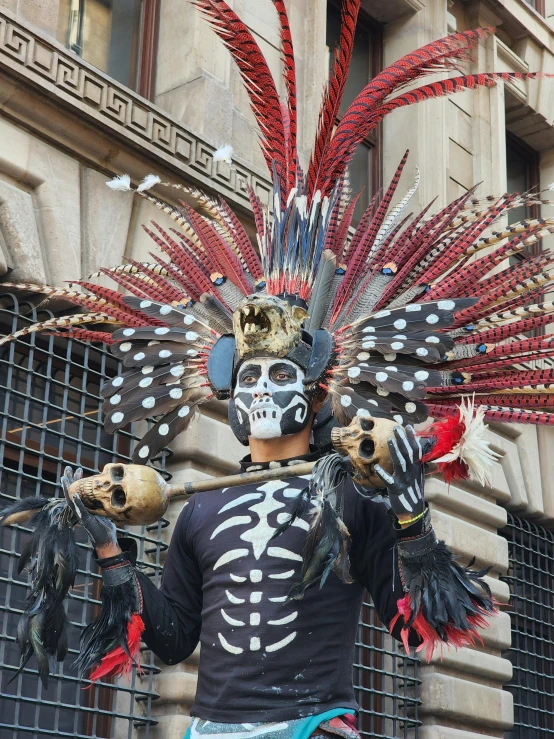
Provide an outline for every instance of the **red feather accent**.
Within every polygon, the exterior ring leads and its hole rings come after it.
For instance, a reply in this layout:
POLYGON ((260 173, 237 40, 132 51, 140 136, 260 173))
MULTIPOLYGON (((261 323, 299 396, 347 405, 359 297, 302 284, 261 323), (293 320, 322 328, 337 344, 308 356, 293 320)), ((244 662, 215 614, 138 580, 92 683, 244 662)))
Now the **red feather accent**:
MULTIPOLYGON (((474 646, 476 642, 483 643, 481 638, 476 631, 477 628, 484 628, 489 624, 485 616, 485 612, 467 618, 470 629, 463 631, 450 625, 445 628, 446 640, 442 640, 434 629, 429 625, 420 609, 410 628, 402 628, 401 636, 406 652, 410 653, 409 639, 410 631, 413 630, 421 640, 421 644, 416 648, 417 652, 424 650, 427 663, 431 660, 436 646, 447 643, 457 648, 469 646, 474 646)), ((412 617, 412 609, 409 594, 397 601, 398 612, 392 620, 389 628, 391 632, 400 618, 406 623, 412 617)))
POLYGON ((211 253, 215 258, 215 260, 222 273, 229 279, 246 295, 250 294, 251 289, 239 259, 229 246, 209 223, 192 209, 186 202, 182 201, 182 204, 185 210, 190 223, 202 244, 206 253, 211 253))
POLYGON ((487 343, 496 343, 512 336, 532 330, 548 324, 552 322, 553 317, 551 313, 546 313, 536 316, 514 321, 503 326, 499 326, 483 331, 471 334, 466 337, 461 337, 456 342, 462 344, 487 343))
MULTIPOLYGON (((388 67, 375 77, 354 100, 343 117, 336 131, 321 168, 323 185, 322 193, 327 195, 336 180, 349 164, 357 146, 369 132, 390 110, 382 104, 385 98, 401 86, 425 74, 445 69, 456 68, 456 63, 467 60, 469 50, 475 46, 479 40, 491 34, 494 29, 485 28, 452 35, 440 39, 409 53, 388 67), (379 118, 377 112, 383 112, 379 118)), ((414 99, 409 102, 419 102, 414 99)), ((403 105, 410 104, 404 101, 403 105)))
MULTIPOLYGON (((455 417, 449 417, 436 422, 417 434, 423 438, 435 438, 436 442, 431 450, 423 456, 422 461, 426 462, 436 460, 449 453, 460 441, 467 428, 460 413, 455 417)), ((469 479, 469 469, 466 462, 459 458, 451 462, 438 462, 437 464, 440 474, 448 485, 454 480, 462 480, 469 479)))
POLYGON ((352 285, 364 270, 364 266, 376 236, 383 222, 397 187, 409 153, 407 150, 396 170, 395 174, 371 221, 367 230, 360 241, 348 264, 346 272, 335 297, 330 323, 331 326, 340 314, 350 294, 352 285))
POLYGON ((102 678, 107 677, 128 676, 135 665, 141 674, 140 661, 140 641, 145 628, 144 622, 139 614, 133 614, 127 626, 127 654, 120 645, 106 655, 101 661, 100 665, 92 672, 89 679, 94 682, 102 678))
POLYGON ((275 160, 282 193, 288 193, 286 186, 287 154, 281 106, 275 83, 268 65, 256 41, 248 28, 224 0, 192 0, 196 5, 229 51, 238 67, 250 100, 252 110, 255 116, 262 135, 261 145, 270 173, 275 160))
POLYGON ((281 32, 281 49, 284 67, 284 78, 287 91, 287 100, 286 119, 283 111, 283 118, 287 123, 288 130, 286 134, 287 144, 287 175, 288 191, 294 188, 296 180, 297 160, 297 127, 296 72, 295 61, 292 37, 284 0, 272 0, 278 13, 281 32))
POLYGON ((344 251, 343 257, 340 261, 346 264, 350 262, 352 254, 355 252, 360 242, 367 230, 371 219, 373 216, 377 205, 380 201, 382 195, 382 191, 378 191, 374 196, 363 214, 350 243, 344 251))
POLYGON ((58 336, 67 339, 72 339, 89 343, 102 343, 109 345, 116 343, 110 333, 83 329, 69 328, 68 329, 56 331, 45 331, 42 335, 49 336, 58 336))
POLYGON ((527 247, 525 240, 538 231, 542 229, 544 225, 540 224, 527 230, 496 250, 473 261, 461 270, 457 270, 443 279, 427 293, 426 300, 437 300, 446 296, 451 297, 451 290, 469 283, 487 274, 507 257, 517 253, 527 247))
POLYGON ((232 237, 236 240, 237 246, 251 276, 256 283, 263 279, 263 275, 259 258, 241 222, 226 201, 220 198, 221 207, 228 221, 228 229, 232 237))
POLYGON ((177 244, 159 225, 154 222, 154 226, 158 229, 164 240, 160 239, 156 235, 143 225, 145 231, 152 238, 177 266, 181 272, 185 281, 192 286, 191 296, 195 301, 205 292, 212 292, 213 290, 209 276, 204 265, 199 262, 194 255, 190 253, 185 243, 177 244))
POLYGON ((333 132, 339 112, 348 76, 354 45, 356 26, 360 8, 361 0, 343 0, 341 15, 341 30, 338 48, 334 50, 334 60, 319 115, 318 128, 313 152, 308 171, 308 195, 310 199, 319 188, 322 173, 322 166, 332 139, 333 132))

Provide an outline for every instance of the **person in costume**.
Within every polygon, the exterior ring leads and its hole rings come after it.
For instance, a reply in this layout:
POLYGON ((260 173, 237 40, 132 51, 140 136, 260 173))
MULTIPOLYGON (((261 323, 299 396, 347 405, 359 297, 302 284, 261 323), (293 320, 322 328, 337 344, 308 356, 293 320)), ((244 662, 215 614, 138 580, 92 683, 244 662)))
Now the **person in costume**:
MULTIPOLYGON (((491 28, 454 34, 410 53, 373 78, 335 125, 351 57, 359 0, 343 1, 341 39, 324 99, 313 154, 304 174, 296 148, 296 81, 292 40, 283 0, 272 0, 280 20, 287 100, 281 101, 267 64, 252 34, 224 0, 195 0, 229 49, 245 81, 274 185, 273 214, 267 214, 255 192, 248 190, 257 230, 258 251, 228 204, 186 187, 180 209, 158 200, 147 191, 161 180, 150 174, 135 190, 174 220, 176 228, 144 227, 165 257, 104 270, 127 294, 82 280, 82 291, 23 285, 11 287, 72 300, 81 311, 25 328, 0 343, 40 330, 108 344, 125 369, 104 386, 106 431, 151 417, 157 421, 135 447, 134 462, 144 465, 188 426, 198 406, 214 398, 228 401, 232 432, 251 449, 241 468, 245 471, 287 466, 308 458, 317 461, 310 479, 293 477, 197 494, 185 505, 174 531, 159 591, 135 566, 133 541, 117 540, 109 509, 94 492, 94 483, 68 471, 62 481, 66 498, 25 500, 4 512, 3 520, 34 510, 35 533, 21 559, 32 575, 32 589, 18 630, 23 664, 35 653, 43 681, 47 679, 50 660, 63 659, 66 623, 63 601, 76 571, 73 527, 82 524, 94 545, 104 581, 102 614, 84 631, 79 664, 96 679, 131 668, 142 638, 162 660, 175 665, 203 644, 192 735, 303 737, 315 732, 350 736, 355 705, 351 677, 354 639, 364 588, 369 590, 381 619, 396 638, 431 655, 434 646, 471 644, 495 607, 481 572, 462 567, 434 534, 424 497, 424 464, 434 460, 445 479, 470 476, 485 483, 493 457, 484 438, 484 419, 550 424, 552 370, 521 371, 521 363, 553 355, 549 336, 520 340, 520 334, 551 322, 554 304, 532 302, 554 278, 545 253, 498 271, 499 264, 554 229, 554 220, 528 220, 494 232, 494 224, 513 208, 541 201, 535 192, 479 200, 472 189, 434 214, 406 215, 420 177, 392 207, 407 157, 407 152, 382 198, 373 200, 350 236, 355 203, 345 173, 358 144, 388 113, 404 105, 511 78, 533 78, 536 74, 496 73, 457 76, 402 92, 401 88, 431 72, 454 70, 491 28), (424 433, 413 429, 431 416, 440 420, 424 433)), ((114 189, 131 190, 128 176, 107 183, 114 189)), ((123 480, 125 465, 109 473, 123 480)))

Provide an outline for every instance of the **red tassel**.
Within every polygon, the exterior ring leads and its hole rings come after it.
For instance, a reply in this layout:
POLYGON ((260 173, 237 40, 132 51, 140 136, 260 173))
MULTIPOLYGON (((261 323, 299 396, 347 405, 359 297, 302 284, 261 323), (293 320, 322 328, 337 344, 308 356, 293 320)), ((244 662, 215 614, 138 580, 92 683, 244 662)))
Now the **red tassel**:
MULTIPOLYGON (((406 652, 411 651, 408 642, 410 630, 414 630, 423 642, 416 648, 416 652, 424 650, 426 661, 430 662, 436 646, 446 644, 453 645, 456 649, 468 646, 474 646, 476 642, 484 643, 475 629, 487 627, 488 622, 482 613, 467 617, 470 626, 470 630, 461 630, 451 625, 445 626, 446 640, 442 639, 426 620, 420 610, 409 628, 404 627, 401 631, 401 638, 406 652)), ((392 632, 398 620, 402 617, 404 624, 410 619, 412 611, 409 594, 397 601, 398 612, 391 622, 390 631, 392 632)))
POLYGON ((94 682, 105 677, 128 676, 135 665, 141 673, 139 653, 141 637, 145 627, 143 620, 139 614, 133 614, 127 626, 127 639, 128 655, 120 645, 103 657, 100 664, 91 674, 89 679, 94 682))

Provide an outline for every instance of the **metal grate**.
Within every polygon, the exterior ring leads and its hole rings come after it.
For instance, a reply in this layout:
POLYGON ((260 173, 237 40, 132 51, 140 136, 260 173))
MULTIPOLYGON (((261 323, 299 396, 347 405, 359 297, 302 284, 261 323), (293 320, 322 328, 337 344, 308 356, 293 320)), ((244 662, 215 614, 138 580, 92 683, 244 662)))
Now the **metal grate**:
POLYGON ((509 554, 509 573, 501 579, 508 583, 511 595, 510 612, 512 623, 512 646, 505 656, 513 663, 513 678, 505 687, 513 694, 515 721, 513 729, 505 733, 506 739, 543 739, 554 736, 554 544, 554 532, 519 518, 509 513, 507 526, 499 533, 508 540, 509 554))
MULTIPOLYGON (((65 465, 82 466, 87 474, 94 474, 108 462, 129 460, 135 439, 132 428, 110 437, 102 428, 100 412, 102 379, 117 374, 118 364, 107 350, 49 336, 34 334, 0 348, 0 508, 16 499, 37 495, 55 496, 60 494, 58 482, 65 465)), ((151 712, 152 703, 157 697, 153 689, 153 677, 157 671, 149 651, 142 654, 143 676, 133 674, 129 680, 103 683, 85 690, 88 683, 80 681, 70 663, 77 653, 80 631, 98 612, 100 579, 84 534, 79 532, 80 569, 67 606, 71 627, 68 660, 59 665, 46 690, 41 686, 33 657, 21 674, 14 679, 19 663, 19 650, 15 642, 17 622, 27 594, 27 577, 17 573, 19 554, 30 530, 23 525, 0 528, 0 739, 42 739, 48 737, 132 737, 133 726, 143 726, 142 736, 148 738, 150 726, 156 723, 151 712)), ((145 571, 157 582, 161 569, 161 553, 167 546, 161 543, 160 532, 168 522, 162 521, 152 527, 133 529, 145 571)), ((31 303, 18 302, 17 297, 9 295, 0 299, 0 334, 6 334, 52 315, 44 310, 39 315, 31 303)), ((163 456, 159 469, 164 470, 163 456)))
MULTIPOLYGON (((104 432, 100 417, 102 379, 116 374, 119 366, 107 350, 43 335, 34 334, 0 349, 0 508, 16 499, 34 495, 60 495, 58 481, 65 465, 82 466, 87 474, 94 474, 108 462, 129 460, 135 438, 132 429, 110 436, 104 432)), ((131 737, 134 725, 144 727, 140 738, 148 739, 150 726, 156 723, 150 707, 156 698, 152 683, 157 670, 150 652, 143 653, 144 676, 83 690, 87 683, 80 682, 69 658, 64 665, 60 665, 47 690, 41 688, 33 658, 21 675, 8 685, 19 665, 19 651, 15 642, 16 626, 27 592, 27 577, 17 573, 18 555, 29 531, 24 525, 0 529, 0 739, 40 739, 53 736, 88 737, 131 737)), ((418 659, 406 655, 378 621, 372 604, 364 605, 358 633, 354 679, 361 708, 359 726, 363 736, 384 739, 417 739, 419 696, 418 659)), ((76 656, 80 630, 91 621, 98 609, 100 580, 84 535, 79 538, 81 565, 67 610, 73 626, 69 652, 76 656)), ((0 300, 0 336, 52 315, 9 295, 0 300)), ((145 529, 132 529, 139 546, 139 557, 157 584, 161 569, 160 554, 167 546, 161 543, 160 532, 166 521, 145 529)))
POLYGON ((420 681, 418 674, 419 659, 406 654, 402 646, 395 641, 378 619, 372 603, 364 603, 362 610, 356 645, 356 661, 354 665, 354 683, 360 708, 358 727, 362 736, 380 739, 417 739, 420 722, 418 716, 420 703, 419 694, 420 681))

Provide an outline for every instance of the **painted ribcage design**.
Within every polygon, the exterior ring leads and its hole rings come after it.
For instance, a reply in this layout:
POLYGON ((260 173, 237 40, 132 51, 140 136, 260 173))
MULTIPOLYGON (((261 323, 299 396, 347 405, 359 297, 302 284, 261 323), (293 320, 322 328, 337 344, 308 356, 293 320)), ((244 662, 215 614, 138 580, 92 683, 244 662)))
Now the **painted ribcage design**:
MULTIPOLYGON (((289 481, 271 481, 226 503, 218 512, 218 522, 211 536, 212 541, 227 529, 253 523, 251 527, 240 533, 234 541, 235 546, 220 556, 213 566, 214 571, 224 568, 229 571, 228 587, 225 591, 227 606, 220 609, 223 627, 218 634, 220 643, 226 651, 232 654, 242 654, 245 650, 275 652, 293 642, 297 632, 289 629, 299 615, 294 603, 284 606, 288 592, 301 565, 302 559, 301 553, 304 537, 283 535, 283 539, 296 541, 295 551, 282 546, 279 538, 271 541, 277 526, 288 520, 291 499, 297 497, 303 486, 301 480, 296 478, 297 487, 289 487, 289 481)), ((309 525, 306 520, 297 519, 292 526, 307 532, 309 525)))

